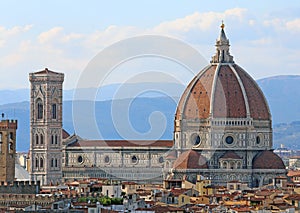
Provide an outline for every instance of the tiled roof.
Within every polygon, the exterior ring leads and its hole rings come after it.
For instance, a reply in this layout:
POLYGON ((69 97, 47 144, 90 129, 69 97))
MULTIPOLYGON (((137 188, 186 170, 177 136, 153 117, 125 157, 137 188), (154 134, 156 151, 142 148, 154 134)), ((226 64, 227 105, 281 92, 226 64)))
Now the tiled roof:
POLYGON ((62 129, 62 138, 65 139, 69 137, 71 135, 64 129, 62 129))
POLYGON ((199 73, 190 83, 184 92, 178 104, 176 115, 176 119, 179 119, 181 114, 184 119, 206 119, 210 116, 210 112, 212 112, 214 118, 247 118, 247 110, 246 105, 249 105, 250 118, 265 120, 270 120, 270 114, 268 105, 262 92, 256 83, 242 68, 234 64, 232 66, 226 65, 221 65, 219 70, 216 65, 211 65, 199 73))
POLYGON ((47 68, 44 69, 44 70, 33 73, 36 74, 46 74, 50 73, 51 74, 59 74, 59 73, 52 71, 51 71, 47 68))
POLYGON ((163 147, 170 148, 174 145, 172 140, 80 140, 75 142, 68 145, 70 147, 163 147))
POLYGON ((285 166, 283 162, 280 157, 271 151, 265 150, 267 151, 263 151, 257 154, 253 160, 252 168, 255 169, 285 169, 285 166))
POLYGON ((206 159, 201 154, 196 151, 192 150, 191 150, 184 152, 180 155, 179 155, 177 159, 174 163, 173 168, 178 169, 207 169, 208 167, 206 159))
POLYGON ((227 151, 224 155, 219 158, 224 159, 242 159, 242 157, 241 157, 234 152, 232 151, 227 151))

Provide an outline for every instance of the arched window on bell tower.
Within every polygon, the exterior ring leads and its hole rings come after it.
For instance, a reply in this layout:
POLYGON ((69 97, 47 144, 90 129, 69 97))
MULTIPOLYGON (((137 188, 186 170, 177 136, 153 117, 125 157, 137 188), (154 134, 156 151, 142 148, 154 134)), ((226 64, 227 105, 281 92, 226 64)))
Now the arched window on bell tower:
POLYGON ((44 162, 43 158, 40 158, 40 168, 43 168, 44 166, 44 162))
POLYGON ((52 105, 52 119, 57 119, 57 104, 55 103, 53 104, 52 105))
POLYGON ((43 104, 41 99, 39 98, 38 97, 36 104, 37 102, 37 119, 43 119, 43 104))
POLYGON ((44 142, 44 137, 42 133, 40 136, 40 144, 43 144, 44 142))
POLYGON ((37 133, 35 136, 35 142, 37 146, 39 143, 39 135, 37 133))

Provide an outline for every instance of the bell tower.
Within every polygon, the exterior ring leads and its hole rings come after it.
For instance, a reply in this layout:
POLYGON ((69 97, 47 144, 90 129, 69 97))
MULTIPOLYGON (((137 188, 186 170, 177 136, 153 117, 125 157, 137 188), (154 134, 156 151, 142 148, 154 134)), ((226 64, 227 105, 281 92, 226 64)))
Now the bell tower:
POLYGON ((62 178, 62 132, 62 86, 64 79, 64 74, 51 71, 46 68, 43 71, 28 74, 31 85, 30 100, 30 159, 31 163, 30 174, 31 181, 40 181, 42 185, 47 185, 51 183, 55 184, 61 182, 62 178))

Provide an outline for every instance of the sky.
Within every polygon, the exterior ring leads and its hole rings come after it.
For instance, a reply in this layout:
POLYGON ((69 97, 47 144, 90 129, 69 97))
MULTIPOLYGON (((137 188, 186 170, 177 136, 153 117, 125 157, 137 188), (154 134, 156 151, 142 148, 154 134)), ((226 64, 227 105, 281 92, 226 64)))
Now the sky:
MULTIPOLYGON (((214 44, 219 33, 221 21, 224 20, 226 34, 230 41, 231 47, 230 51, 234 58, 235 62, 241 66, 255 79, 279 75, 300 75, 300 41, 300 4, 298 0, 274 1, 216 1, 195 1, 191 0, 183 1, 166 0, 162 1, 157 0, 145 1, 136 0, 118 1, 78 1, 74 0, 56 1, 30 1, 2 0, 0 10, 0 89, 12 89, 29 88, 28 73, 42 70, 46 67, 54 71, 65 73, 64 89, 76 88, 81 75, 92 59, 104 49, 122 40, 138 36, 149 35, 167 36, 186 43, 199 51, 208 63, 215 50, 214 44)), ((111 75, 111 79, 106 84, 122 82, 132 70, 139 70, 151 69, 140 65, 151 63, 148 58, 146 63, 133 61, 119 69, 118 75, 111 75)), ((154 61, 161 66, 172 66, 158 60, 154 61)), ((189 75, 185 81, 191 80, 189 75)))

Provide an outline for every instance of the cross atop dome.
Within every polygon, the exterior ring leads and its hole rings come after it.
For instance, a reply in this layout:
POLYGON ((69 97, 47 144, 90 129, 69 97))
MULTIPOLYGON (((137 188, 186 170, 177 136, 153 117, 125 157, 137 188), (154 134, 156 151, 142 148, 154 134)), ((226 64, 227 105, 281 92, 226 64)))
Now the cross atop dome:
POLYGON ((212 58, 211 63, 234 63, 233 58, 234 57, 230 55, 229 50, 229 39, 227 39, 224 29, 225 27, 225 25, 222 21, 220 34, 218 39, 216 41, 216 53, 212 58))

